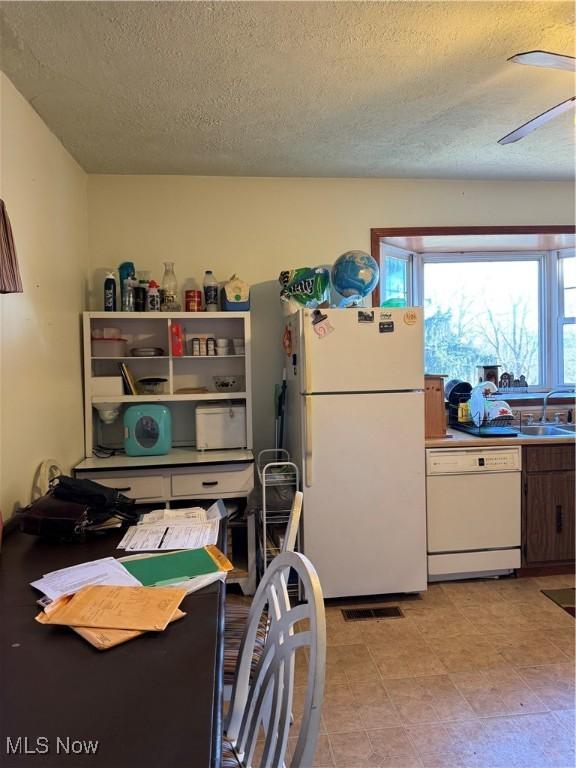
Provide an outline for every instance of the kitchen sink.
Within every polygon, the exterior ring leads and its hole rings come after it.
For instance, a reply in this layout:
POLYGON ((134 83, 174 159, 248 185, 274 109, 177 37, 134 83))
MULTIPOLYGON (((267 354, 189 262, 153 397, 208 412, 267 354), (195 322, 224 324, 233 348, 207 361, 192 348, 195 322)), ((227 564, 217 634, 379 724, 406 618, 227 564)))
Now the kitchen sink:
POLYGON ((527 425, 520 430, 520 434, 532 436, 564 436, 569 431, 554 425, 527 425))
POLYGON ((566 424, 558 425, 558 429, 562 431, 567 432, 574 433, 575 431, 575 424, 571 423, 573 424, 566 424))

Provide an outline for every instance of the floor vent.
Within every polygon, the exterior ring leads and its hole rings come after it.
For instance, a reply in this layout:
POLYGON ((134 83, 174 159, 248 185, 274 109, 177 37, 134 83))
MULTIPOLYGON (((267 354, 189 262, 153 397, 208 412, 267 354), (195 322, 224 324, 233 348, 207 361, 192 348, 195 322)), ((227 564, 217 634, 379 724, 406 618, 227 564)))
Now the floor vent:
POLYGON ((388 607, 366 608, 342 609, 342 615, 346 621, 356 621, 376 619, 404 618, 404 615, 398 606, 386 606, 388 607))

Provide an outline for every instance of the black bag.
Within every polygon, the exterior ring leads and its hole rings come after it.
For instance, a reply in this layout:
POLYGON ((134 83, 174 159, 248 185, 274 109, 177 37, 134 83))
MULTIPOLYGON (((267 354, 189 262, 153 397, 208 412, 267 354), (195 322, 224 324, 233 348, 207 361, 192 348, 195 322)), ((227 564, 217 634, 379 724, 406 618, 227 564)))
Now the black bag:
POLYGON ((22 532, 49 538, 72 541, 84 538, 87 532, 97 529, 113 517, 128 522, 135 522, 138 517, 134 500, 127 497, 118 490, 109 488, 89 480, 80 480, 62 475, 52 480, 49 492, 30 504, 19 513, 20 528, 22 532))
POLYGON ((135 516, 133 509, 136 501, 127 497, 117 489, 107 487, 93 481, 72 478, 61 474, 51 482, 51 493, 55 498, 87 505, 91 510, 96 511, 118 514, 122 516, 127 513, 127 518, 132 520, 135 516))

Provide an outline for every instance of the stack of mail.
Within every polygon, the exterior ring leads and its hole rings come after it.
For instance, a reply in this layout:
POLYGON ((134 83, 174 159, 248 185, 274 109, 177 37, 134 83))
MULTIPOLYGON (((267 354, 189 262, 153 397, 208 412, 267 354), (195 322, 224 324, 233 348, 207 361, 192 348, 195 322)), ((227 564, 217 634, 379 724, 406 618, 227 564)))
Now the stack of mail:
POLYGON ((142 515, 137 525, 131 526, 118 544, 118 548, 131 552, 164 550, 199 549, 207 545, 216 545, 219 533, 219 523, 226 511, 222 503, 216 502, 207 510, 198 507, 185 509, 160 509, 142 515))
POLYGON ((69 626, 99 650, 107 649, 148 632, 160 632, 165 630, 168 624, 185 616, 179 606, 186 594, 186 589, 98 585, 84 586, 73 595, 61 597, 48 605, 36 618, 39 623, 47 625, 62 625, 69 626))

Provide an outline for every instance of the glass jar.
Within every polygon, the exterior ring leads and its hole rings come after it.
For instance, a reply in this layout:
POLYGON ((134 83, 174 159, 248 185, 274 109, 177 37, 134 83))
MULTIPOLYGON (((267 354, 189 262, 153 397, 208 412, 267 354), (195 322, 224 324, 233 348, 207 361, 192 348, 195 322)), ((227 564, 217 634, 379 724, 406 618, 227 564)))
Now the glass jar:
POLYGON ((164 262, 164 271, 162 279, 162 300, 161 309, 164 311, 180 311, 181 307, 177 297, 178 291, 178 285, 176 276, 174 270, 174 262, 164 262))

